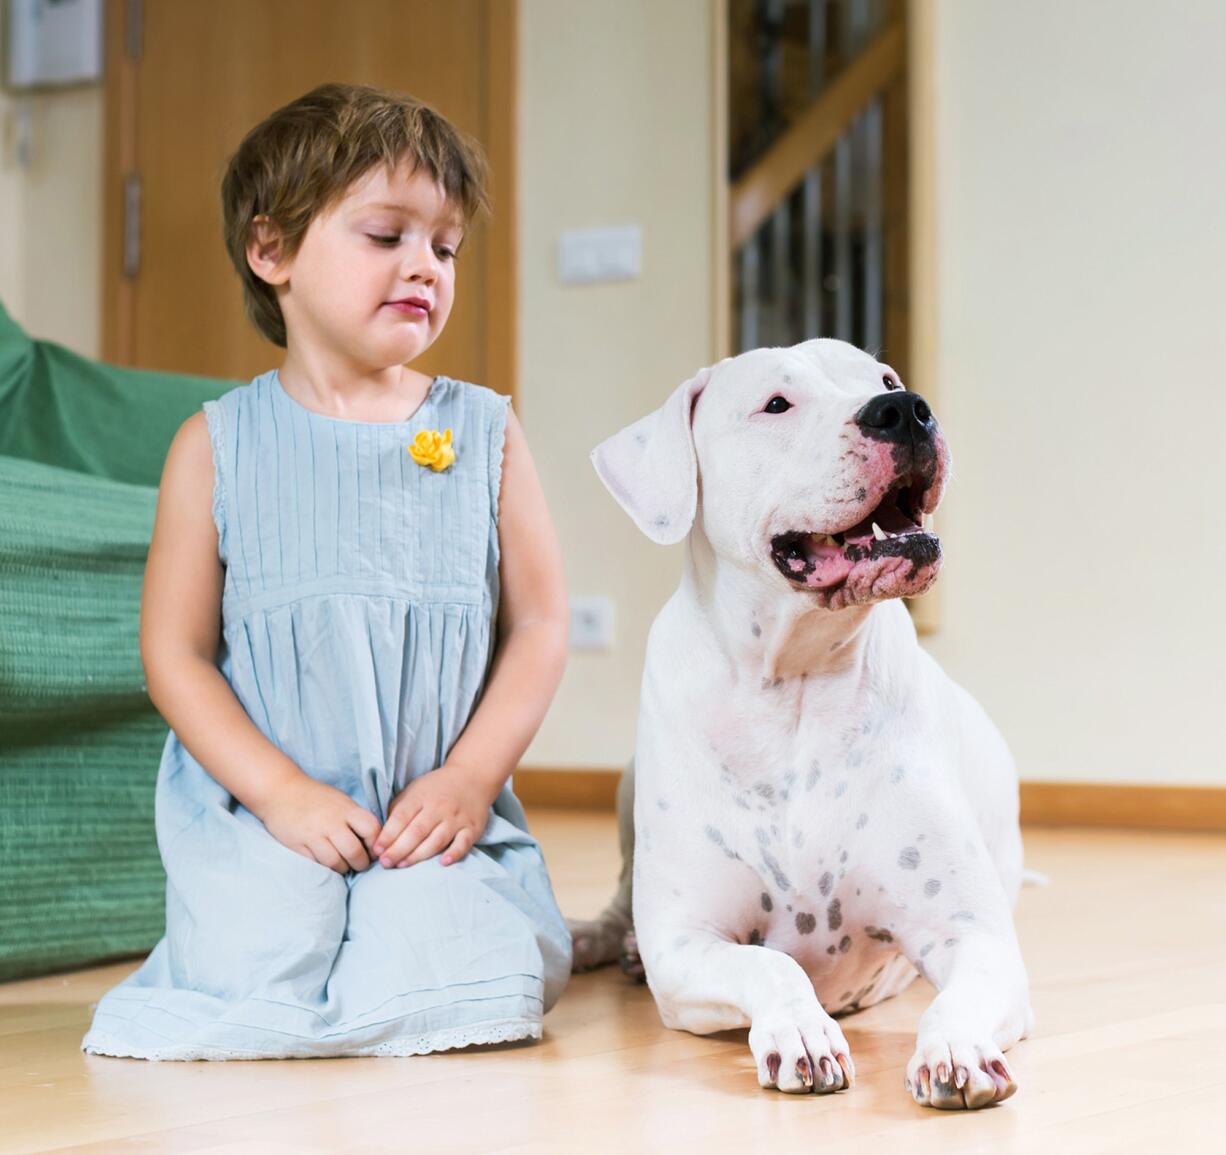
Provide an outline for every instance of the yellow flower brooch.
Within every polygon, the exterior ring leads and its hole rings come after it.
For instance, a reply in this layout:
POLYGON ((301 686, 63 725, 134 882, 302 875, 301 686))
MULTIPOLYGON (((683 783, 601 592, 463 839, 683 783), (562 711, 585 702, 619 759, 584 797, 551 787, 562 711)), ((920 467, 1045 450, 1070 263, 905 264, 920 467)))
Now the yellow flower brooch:
POLYGON ((437 473, 450 467, 455 461, 456 455, 452 443, 452 430, 448 429, 441 434, 436 430, 423 430, 417 433, 413 444, 406 448, 414 461, 421 466, 427 466, 437 473))

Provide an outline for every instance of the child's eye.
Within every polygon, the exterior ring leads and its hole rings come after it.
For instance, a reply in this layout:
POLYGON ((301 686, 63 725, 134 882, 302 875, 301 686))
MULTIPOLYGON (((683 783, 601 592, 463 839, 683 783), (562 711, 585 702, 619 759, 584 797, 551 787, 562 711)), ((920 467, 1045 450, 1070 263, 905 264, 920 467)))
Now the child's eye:
POLYGON ((378 245, 389 247, 400 242, 400 238, 399 234, 390 235, 380 234, 367 234, 369 239, 378 245))
POLYGON ((440 259, 448 261, 455 259, 457 254, 455 250, 445 246, 436 247, 435 253, 440 259))

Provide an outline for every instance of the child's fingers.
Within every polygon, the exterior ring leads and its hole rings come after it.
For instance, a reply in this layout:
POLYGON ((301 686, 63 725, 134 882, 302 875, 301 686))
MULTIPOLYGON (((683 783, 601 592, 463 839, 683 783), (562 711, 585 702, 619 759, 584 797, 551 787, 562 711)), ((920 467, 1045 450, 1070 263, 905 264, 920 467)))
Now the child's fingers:
POLYGON ((435 820, 419 813, 389 846, 383 852, 380 857, 380 863, 386 868, 398 866, 429 835, 436 825, 435 820))
POLYGON ((445 867, 462 859, 472 848, 476 840, 476 835, 471 829, 466 827, 460 831, 442 856, 441 863, 445 867))
POLYGON ((380 837, 382 827, 375 815, 360 806, 355 808, 346 819, 348 825, 357 835, 373 856, 375 846, 380 837))
POLYGON ((451 842, 454 835, 454 828, 440 823, 424 840, 402 865, 411 866, 428 859, 438 854, 451 842))
POLYGON ((376 857, 382 858, 391 846, 396 843, 410 823, 419 814, 419 809, 407 804, 393 807, 390 811, 388 817, 376 839, 373 852, 376 857))
POLYGON ((307 846, 311 856, 321 865, 341 874, 347 873, 349 866, 333 845, 326 839, 321 838, 307 846))
POLYGON ((369 866, 371 861, 363 844, 354 832, 346 826, 340 826, 329 835, 329 840, 344 859, 350 868, 359 872, 366 870, 369 866))

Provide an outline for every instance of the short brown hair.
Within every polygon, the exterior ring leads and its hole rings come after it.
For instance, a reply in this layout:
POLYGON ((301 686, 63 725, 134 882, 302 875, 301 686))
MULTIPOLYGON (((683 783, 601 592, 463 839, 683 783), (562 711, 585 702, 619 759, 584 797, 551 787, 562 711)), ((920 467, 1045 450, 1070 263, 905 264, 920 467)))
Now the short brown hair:
POLYGON ((481 210, 488 210, 485 160, 480 147, 429 106, 409 96, 357 85, 323 84, 272 114, 249 132, 229 161, 221 189, 225 240, 229 255, 243 283, 246 312, 259 331, 277 346, 286 347, 286 326, 274 288, 255 274, 247 263, 246 250, 254 218, 266 214, 278 227, 287 256, 295 254, 312 220, 341 197, 355 182, 381 162, 393 170, 404 162, 434 178, 468 225, 481 210))

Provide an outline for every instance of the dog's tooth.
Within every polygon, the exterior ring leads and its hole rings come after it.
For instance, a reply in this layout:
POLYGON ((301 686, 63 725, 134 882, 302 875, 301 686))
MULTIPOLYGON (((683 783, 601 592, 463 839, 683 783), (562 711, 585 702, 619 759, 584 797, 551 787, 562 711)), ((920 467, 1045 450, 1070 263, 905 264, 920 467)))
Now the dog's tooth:
POLYGON ((872 530, 875 538, 879 541, 887 540, 887 536, 886 534, 875 521, 872 524, 872 530))
POLYGON ((826 540, 830 546, 835 548, 839 548, 839 544, 833 535, 827 535, 826 540))

